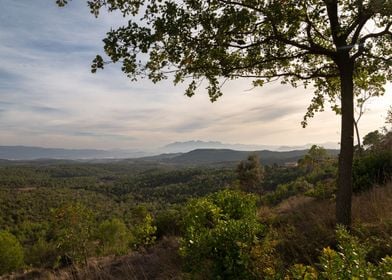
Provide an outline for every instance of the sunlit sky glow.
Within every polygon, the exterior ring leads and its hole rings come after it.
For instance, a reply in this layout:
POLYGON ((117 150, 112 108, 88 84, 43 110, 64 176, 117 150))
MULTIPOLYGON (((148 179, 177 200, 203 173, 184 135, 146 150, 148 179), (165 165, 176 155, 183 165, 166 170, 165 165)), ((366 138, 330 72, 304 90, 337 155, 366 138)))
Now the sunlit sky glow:
MULTIPOLYGON (((90 63, 96 54, 102 53, 102 39, 110 27, 120 25, 123 19, 117 15, 103 15, 97 20, 90 14, 84 1, 72 1, 67 8, 58 8, 53 0, 1 0, 0 25, 0 145, 20 145, 73 148, 115 148, 144 149, 161 146, 176 141, 199 140, 262 145, 300 145, 308 143, 339 142, 340 119, 328 109, 311 120, 307 128, 303 129, 300 123, 312 96, 312 90, 296 89, 276 83, 260 88, 253 89, 250 80, 240 80, 225 84, 223 97, 215 103, 210 103, 207 94, 202 92, 191 98, 184 96, 184 87, 174 86, 170 81, 154 84, 146 80, 131 82, 120 72, 120 65, 113 64, 96 74, 90 74, 90 63)), ((367 111, 360 123, 361 135, 383 126, 387 108, 392 104, 392 88, 389 84, 385 96, 368 101, 367 111)))

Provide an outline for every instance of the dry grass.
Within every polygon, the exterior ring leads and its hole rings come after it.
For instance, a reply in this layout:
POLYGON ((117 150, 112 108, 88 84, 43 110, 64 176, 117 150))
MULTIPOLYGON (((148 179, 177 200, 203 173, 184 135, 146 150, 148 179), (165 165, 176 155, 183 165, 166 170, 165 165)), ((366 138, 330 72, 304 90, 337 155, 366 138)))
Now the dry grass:
MULTIPOLYGON (((306 199, 302 196, 297 196, 283 202, 273 209, 276 214, 271 216, 275 217, 272 223, 272 229, 274 237, 278 242, 277 249, 282 257, 284 263, 291 264, 299 262, 313 264, 317 261, 317 257, 322 249, 327 246, 335 247, 335 203, 331 200, 321 200, 306 199)), ((353 197, 353 225, 352 232, 372 247, 374 258, 392 253, 392 184, 382 187, 376 187, 369 191, 353 197)))
POLYGON ((181 279, 181 260, 178 254, 178 241, 174 238, 165 238, 152 248, 143 252, 136 252, 129 255, 118 257, 108 257, 97 259, 90 259, 87 266, 73 267, 56 270, 35 270, 19 275, 14 274, 0 279, 14 279, 20 280, 24 279, 55 280, 126 280, 156 279, 158 280, 181 279))
POLYGON ((353 209, 352 207, 354 224, 370 224, 372 225, 377 224, 390 223, 392 219, 392 182, 388 186, 384 187, 376 187, 369 191, 357 196, 353 196, 353 209))
POLYGON ((368 260, 375 262, 386 255, 392 255, 392 183, 385 187, 380 187, 372 189, 372 190, 361 195, 353 198, 353 215, 354 219, 353 224, 353 233, 359 237, 363 243, 365 243, 370 250, 368 256, 368 260))
POLYGON ((282 208, 279 204, 275 209, 279 214, 272 224, 272 233, 277 241, 277 250, 282 259, 283 263, 287 265, 291 265, 295 263, 302 263, 313 264, 320 252, 322 248, 333 243, 334 237, 334 224, 335 224, 333 203, 329 201, 319 201, 311 200, 305 201, 301 196, 296 198, 303 203, 291 201, 292 208, 289 208, 287 203, 284 207, 284 213, 280 212, 282 208))
POLYGON ((294 210, 292 209, 297 209, 302 206, 306 205, 315 200, 314 198, 305 196, 303 195, 298 195, 296 196, 290 197, 287 199, 278 204, 276 208, 274 210, 279 214, 286 214, 290 213, 294 210))

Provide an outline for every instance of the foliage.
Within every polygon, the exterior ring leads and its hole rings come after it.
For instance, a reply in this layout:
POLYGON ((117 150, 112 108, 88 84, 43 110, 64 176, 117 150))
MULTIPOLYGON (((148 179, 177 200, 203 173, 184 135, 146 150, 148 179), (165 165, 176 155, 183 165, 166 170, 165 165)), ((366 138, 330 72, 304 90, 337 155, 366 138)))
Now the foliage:
POLYGON ((374 186, 375 184, 382 185, 388 182, 392 179, 392 150, 379 150, 373 152, 367 153, 364 155, 355 159, 353 166, 354 184, 354 191, 363 191, 368 189, 374 186))
POLYGON ((24 263, 24 254, 22 246, 14 235, 7 231, 1 230, 0 233, 0 275, 22 267, 24 263))
MULTIPOLYGON (((55 162, 43 164, 39 162, 32 162, 24 165, 10 163, 6 166, 0 168, 0 226, 16 230, 19 234, 23 231, 30 231, 25 234, 37 235, 30 230, 21 228, 25 224, 29 222, 42 224, 48 221, 48 213, 50 208, 58 208, 68 201, 80 202, 95 211, 101 220, 119 217, 123 218, 128 226, 132 224, 132 215, 128 215, 137 204, 146 204, 151 212, 164 208, 169 204, 185 202, 189 197, 199 197, 221 189, 235 180, 235 173, 232 169, 224 168, 171 168, 163 166, 158 169, 154 166, 131 163, 108 163, 102 164, 82 163, 70 163, 66 165, 59 165, 55 162), (17 204, 21 207, 13 207, 17 204)), ((28 236, 20 236, 25 242, 30 242, 28 236)), ((38 240, 38 236, 33 236, 33 240, 38 240)))
POLYGON ((260 192, 261 190, 259 189, 263 179, 264 175, 264 170, 260 163, 259 157, 255 154, 250 154, 247 159, 240 162, 237 167, 237 176, 239 180, 240 186, 242 190, 247 192, 256 191, 260 192))
POLYGON ((313 145, 309 150, 307 154, 301 159, 298 161, 298 165, 302 168, 306 170, 307 172, 311 172, 315 169, 320 167, 323 163, 329 159, 329 156, 325 148, 321 147, 322 146, 313 145))
POLYGON ((13 232, 24 248, 26 264, 36 267, 52 267, 85 261, 85 257, 112 254, 123 254, 130 248, 149 246, 155 241, 157 234, 180 234, 181 206, 173 203, 181 203, 192 197, 199 197, 223 188, 235 179, 235 171, 231 168, 185 168, 130 162, 86 163, 70 162, 66 164, 56 161, 51 162, 38 161, 25 163, 11 162, 0 166, 0 228, 13 232), (94 209, 94 218, 85 220, 80 216, 72 227, 65 227, 67 216, 76 214, 64 209, 65 205, 77 205, 78 204, 87 209, 94 209), (77 235, 79 228, 85 221, 90 223, 88 234, 77 235), (129 239, 123 244, 119 240, 123 237, 121 223, 125 224, 129 239), (87 240, 86 255, 83 251, 83 245, 77 247, 79 237, 87 240), (116 220, 120 223, 110 224, 115 228, 112 232, 101 223, 116 220), (63 229, 60 229, 60 224, 54 216, 61 211, 65 212, 62 217, 63 229), (68 243, 59 236, 65 235, 67 230, 72 233, 68 243), (78 257, 70 257, 70 243, 78 252, 72 254, 78 257), (109 239, 115 239, 119 243, 111 245, 109 239), (106 230, 107 236, 98 236, 106 230), (151 218, 156 217, 161 220, 155 221, 151 218), (101 233, 97 232, 102 225, 101 233), (160 227, 158 233, 156 227, 160 227), (166 217, 161 216, 166 213, 166 217))
POLYGON ((68 265, 74 263, 87 262, 87 258, 91 255, 94 245, 92 241, 93 227, 94 219, 92 211, 85 206, 79 203, 74 204, 67 204, 53 211, 52 216, 52 226, 53 234, 56 245, 59 249, 60 257, 61 257, 60 261, 68 265))
POLYGON ((130 233, 127 228, 123 221, 117 218, 112 218, 114 219, 104 221, 99 225, 96 233, 96 237, 99 242, 98 250, 101 255, 107 255, 112 254, 121 255, 127 253, 129 248, 129 242, 131 238, 130 233))
POLYGON ((210 196, 192 201, 188 203, 184 218, 185 233, 182 239, 180 249, 182 254, 185 258, 187 267, 194 274, 211 279, 254 279, 258 276, 255 274, 254 263, 251 256, 251 252, 255 245, 259 243, 259 239, 263 228, 256 218, 256 202, 255 197, 232 191, 225 190, 210 196))
POLYGON ((336 181, 335 179, 331 179, 329 180, 324 180, 316 183, 316 185, 312 188, 305 192, 305 195, 319 199, 328 199, 333 198, 336 192, 336 181))
POLYGON ((26 251, 26 263, 34 267, 41 267, 50 268, 55 267, 59 265, 60 256, 59 249, 56 243, 52 241, 48 241, 42 237, 35 241, 33 245, 28 247, 26 251))
POLYGON ((267 191, 274 191, 277 187, 278 185, 288 183, 305 174, 305 171, 298 167, 286 168, 275 165, 271 165, 273 166, 265 166, 265 175, 264 180, 262 185, 264 190, 267 191))
POLYGON ((364 136, 363 141, 363 145, 369 149, 377 148, 380 144, 382 138, 382 134, 377 130, 376 130, 372 132, 370 132, 364 136))
POLYGON ((162 210, 157 213, 155 218, 155 222, 157 229, 157 238, 159 238, 165 236, 172 236, 170 235, 178 236, 180 235, 182 231, 181 227, 182 221, 182 207, 170 207, 170 208, 162 210))
MULTIPOLYGON (((284 272, 279 265, 286 266, 298 262, 308 264, 315 260, 321 248, 333 244, 333 229, 332 208, 324 206, 327 201, 316 201, 321 204, 315 209, 311 208, 315 201, 300 195, 290 201, 303 199, 303 207, 312 215, 306 215, 298 210, 290 212, 290 217, 272 215, 266 222, 272 230, 267 231, 257 222, 256 214, 255 197, 231 191, 209 194, 230 184, 235 179, 235 170, 226 168, 218 169, 139 166, 139 164, 118 163, 93 164, 89 163, 47 164, 37 162, 28 164, 10 163, 0 168, 0 181, 8 183, 0 186, 0 227, 12 232, 23 247, 25 264, 32 267, 51 267, 86 261, 84 256, 93 257, 125 253, 132 249, 149 246, 158 239, 164 240, 166 235, 183 236, 181 253, 187 253, 184 259, 188 268, 203 279, 220 277, 279 279, 284 272), (69 233, 71 244, 79 246, 79 257, 71 259, 69 246, 62 245, 60 237, 69 233), (181 202, 193 197, 201 199, 193 199, 184 210, 183 204, 173 204, 174 201, 181 202), (86 240, 86 255, 77 241, 79 237, 86 240), (91 213, 90 209, 95 209, 92 218, 83 219, 85 213, 91 213), (90 228, 79 236, 75 236, 81 227, 90 228), (196 241, 199 247, 191 246, 186 240, 196 241), (36 182, 37 187, 27 188, 29 182, 36 182), (64 213, 57 221, 56 214, 64 213), (270 234, 279 229, 279 235, 270 234), (218 271, 229 271, 225 275, 218 271), (85 174, 90 180, 82 179, 85 174), (90 185, 87 181, 97 182, 90 185), (39 185, 41 178, 43 186, 39 185)), ((336 175, 336 160, 329 159, 320 162, 309 173, 302 167, 287 168, 278 166, 265 167, 265 178, 263 185, 273 190, 279 185, 278 192, 272 192, 274 204, 292 194, 303 193, 320 198, 329 197, 327 183, 333 188, 336 175)), ((368 226, 361 231, 361 242, 368 244, 371 250, 367 255, 367 259, 375 263, 386 254, 390 254, 390 220, 387 214, 379 215, 385 208, 378 203, 361 210, 370 216, 364 222, 368 226), (384 224, 376 226, 371 222, 378 217, 384 224)), ((384 204, 391 204, 382 196, 384 204)), ((365 156, 375 153, 366 151, 365 156)), ((271 207, 268 212, 276 212, 271 207)))
POLYGON ((337 164, 336 158, 331 157, 323 147, 313 145, 306 155, 298 161, 298 168, 296 168, 294 172, 297 176, 285 183, 278 185, 274 191, 263 196, 263 201, 264 201, 271 205, 275 205, 292 196, 299 194, 305 194, 320 199, 330 198, 335 194, 336 190, 337 164))
POLYGON ((379 262, 375 264, 366 261, 366 255, 367 251, 365 247, 359 243, 357 239, 349 234, 348 231, 343 228, 338 228, 337 232, 338 246, 338 252, 328 247, 323 249, 320 259, 319 269, 302 265, 296 265, 290 269, 289 273, 286 279, 326 279, 330 280, 351 279, 389 279, 392 272, 392 258, 387 256, 379 262))
MULTIPOLYGON (((387 255, 392 256, 392 217, 389 216, 391 206, 381 207, 378 204, 376 207, 380 207, 378 210, 372 210, 379 212, 378 215, 379 216, 378 221, 374 222, 363 222, 354 228, 352 232, 358 238, 360 243, 367 249, 366 260, 372 263, 376 263, 387 255), (388 212, 385 214, 381 213, 383 212, 388 212)), ((386 204, 388 199, 382 198, 381 201, 385 201, 386 204)), ((392 201, 392 195, 389 198, 389 203, 392 201)), ((389 193, 386 192, 384 194, 387 198, 389 193)), ((380 189, 376 190, 380 192, 380 189)))
POLYGON ((275 205, 288 198, 295 195, 306 192, 313 189, 313 184, 309 183, 306 179, 305 177, 299 177, 297 179, 285 184, 279 184, 275 191, 267 194, 263 197, 263 200, 268 203, 267 204, 271 205, 275 205))
MULTIPOLYGON (((355 158, 353 166, 354 187, 354 191, 363 191, 368 189, 375 185, 381 185, 386 183, 392 179, 392 131, 390 131, 385 126, 382 133, 377 130, 370 132, 363 138, 363 142, 365 149, 359 156, 355 158)), ((388 116, 386 122, 388 124, 388 116)))
POLYGON ((133 237, 131 240, 131 246, 135 247, 136 248, 140 246, 144 247, 146 246, 150 246, 154 244, 156 240, 156 234, 157 228, 154 224, 154 222, 153 217, 149 214, 147 214, 142 221, 133 228, 131 232, 133 237))
MULTIPOLYGON (((388 45, 390 32, 389 27, 390 14, 389 1, 369 1, 354 3, 347 1, 338 2, 306 1, 249 1, 245 3, 240 2, 185 0, 180 2, 138 1, 113 1, 93 0, 88 2, 92 13, 97 17, 101 9, 120 12, 123 16, 132 18, 127 25, 109 31, 104 41, 104 49, 111 62, 122 62, 122 71, 129 77, 134 80, 140 77, 147 77, 156 82, 168 77, 170 73, 174 73, 174 82, 179 83, 191 76, 192 80, 186 92, 191 97, 200 84, 197 82, 205 76, 209 84, 207 89, 211 99, 216 100, 221 94, 219 77, 232 79, 243 77, 251 77, 255 79, 254 84, 261 86, 266 81, 280 77, 294 86, 298 85, 298 80, 305 80, 305 86, 312 81, 316 89, 316 96, 311 113, 320 109, 326 97, 336 98, 337 92, 332 90, 339 86, 339 72, 343 71, 340 63, 346 60, 351 65, 355 62, 356 74, 358 87, 365 89, 373 84, 384 84, 389 72, 390 61, 382 57, 387 57, 391 49, 388 45), (369 33, 364 27, 367 22, 374 22, 383 32, 369 33), (141 23, 136 18, 142 19, 141 23)), ((95 72, 106 64, 101 56, 97 56, 92 65, 92 71, 95 72)), ((68 1, 57 1, 62 4, 68 1)))

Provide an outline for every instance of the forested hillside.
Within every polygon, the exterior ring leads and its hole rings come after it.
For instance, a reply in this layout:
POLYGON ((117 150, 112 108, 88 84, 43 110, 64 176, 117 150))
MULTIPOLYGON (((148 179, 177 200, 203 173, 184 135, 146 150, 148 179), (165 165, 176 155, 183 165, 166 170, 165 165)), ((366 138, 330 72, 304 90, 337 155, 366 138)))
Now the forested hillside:
MULTIPOLYGON (((388 145, 390 134, 380 134, 377 139, 365 142, 367 150, 358 151, 354 171, 355 191, 359 194, 355 200, 355 223, 351 233, 341 229, 334 233, 333 207, 336 186, 337 158, 321 147, 314 146, 294 165, 262 164, 256 152, 235 165, 215 166, 167 164, 149 161, 85 162, 61 161, 4 162, 0 168, 0 244, 2 248, 1 274, 20 271, 9 278, 25 277, 42 279, 51 274, 60 279, 70 279, 68 273, 77 274, 80 279, 93 279, 102 273, 103 280, 115 276, 119 279, 140 278, 144 275, 150 275, 151 279, 183 279, 189 277, 236 279, 271 279, 313 277, 326 273, 339 275, 338 264, 346 258, 353 258, 350 262, 364 262, 352 275, 366 273, 380 279, 391 271, 391 259, 385 257, 391 254, 391 193, 392 155, 388 145), (317 263, 330 266, 331 271, 317 272, 317 263), (121 266, 121 273, 113 271, 114 266, 121 266), (168 250, 169 259, 165 261, 164 250, 168 250), (158 265, 161 269, 152 269, 148 265, 158 265), (365 241, 369 249, 360 246, 365 241), (31 272, 20 274, 21 269, 31 272), (369 191, 374 185, 381 186, 369 191), (135 270, 128 267, 141 266, 135 270)), ((344 263, 348 267, 354 263, 344 263)))

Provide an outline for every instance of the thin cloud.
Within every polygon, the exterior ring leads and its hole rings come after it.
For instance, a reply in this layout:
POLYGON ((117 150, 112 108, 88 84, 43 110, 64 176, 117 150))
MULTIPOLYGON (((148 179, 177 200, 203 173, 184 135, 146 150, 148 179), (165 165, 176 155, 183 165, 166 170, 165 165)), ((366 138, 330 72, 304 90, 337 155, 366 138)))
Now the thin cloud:
MULTIPOLYGON (((121 73, 120 65, 108 65, 105 70, 93 75, 89 72, 91 61, 97 53, 102 53, 102 39, 110 28, 122 25, 127 19, 103 13, 99 20, 90 15, 85 1, 72 1, 69 6, 63 9, 58 8, 53 1, 42 0, 26 1, 2 0, 0 35, 0 97, 0 145, 22 144, 80 148, 146 148, 162 146, 170 142, 194 139, 207 140, 216 140, 228 143, 263 144, 302 144, 310 142, 339 141, 339 118, 331 112, 320 113, 311 121, 308 129, 303 130, 299 124, 313 95, 310 90, 295 89, 275 83, 248 91, 252 86, 250 80, 240 80, 228 83, 223 87, 224 95, 214 104, 210 103, 205 89, 201 88, 200 93, 190 99, 184 96, 185 85, 174 87, 171 82, 165 81, 156 85, 147 80, 132 83, 121 73)), ((383 125, 382 116, 392 102, 390 86, 385 96, 371 102, 369 109, 360 124, 362 134, 383 125)))

